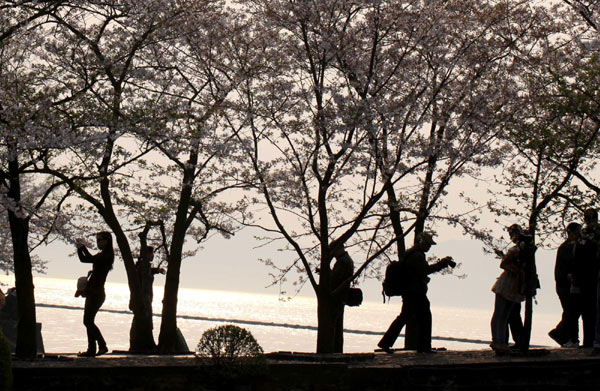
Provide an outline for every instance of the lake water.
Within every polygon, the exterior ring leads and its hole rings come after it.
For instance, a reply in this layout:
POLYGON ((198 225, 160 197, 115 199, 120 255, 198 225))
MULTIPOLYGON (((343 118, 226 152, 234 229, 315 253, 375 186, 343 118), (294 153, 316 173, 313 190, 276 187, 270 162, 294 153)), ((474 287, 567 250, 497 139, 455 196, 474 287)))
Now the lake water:
MULTIPOLYGON (((278 296, 180 288, 178 309, 178 326, 185 337, 190 349, 194 350, 203 332, 207 329, 228 323, 236 324, 249 330, 266 352, 283 351, 314 352, 316 345, 316 298, 297 297, 289 301, 281 301, 278 296)), ((76 281, 35 277, 37 318, 41 324, 46 353, 69 353, 85 350, 87 344, 85 329, 82 323, 84 299, 74 297, 76 281), (45 305, 66 307, 60 308, 49 307, 45 305)), ((438 307, 432 305, 434 346, 456 350, 489 349, 484 342, 490 339, 489 325, 493 308, 486 310, 466 308, 438 307)), ((345 315, 345 352, 372 352, 381 335, 400 310, 401 298, 393 298, 391 303, 365 302, 359 307, 346 307, 345 315)), ((111 350, 128 350, 129 330, 132 316, 128 311, 129 292, 126 284, 106 283, 106 302, 97 316, 96 321, 111 350)), ((535 312, 531 344, 545 346, 556 346, 546 334, 559 319, 559 314, 547 314, 535 312)), ((153 311, 156 315, 161 313, 162 286, 155 286, 154 293, 153 311)), ((13 276, 0 276, 0 282, 4 284, 3 290, 14 284, 13 276)), ((154 316, 155 339, 159 339, 160 316, 154 316)), ((402 336, 396 343, 395 347, 403 347, 402 336)))

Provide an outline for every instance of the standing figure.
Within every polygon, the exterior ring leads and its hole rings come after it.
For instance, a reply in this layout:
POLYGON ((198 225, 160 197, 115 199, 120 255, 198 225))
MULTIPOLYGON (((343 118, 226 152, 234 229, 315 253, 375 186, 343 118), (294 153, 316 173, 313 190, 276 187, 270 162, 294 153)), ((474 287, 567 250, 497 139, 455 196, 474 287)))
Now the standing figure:
POLYGON ((165 269, 158 267, 152 267, 152 263, 154 259, 154 247, 147 246, 145 250, 136 263, 136 271, 140 282, 142 294, 145 305, 145 309, 151 313, 152 313, 153 290, 154 275, 159 274, 165 274, 165 269))
MULTIPOLYGON (((136 270, 138 278, 140 282, 141 291, 144 309, 144 316, 152 319, 152 314, 153 288, 154 275, 159 273, 164 274, 165 270, 159 267, 152 267, 152 263, 154 258, 154 248, 150 246, 147 246, 142 249, 139 259, 136 263, 136 270)), ((137 346, 136 339, 138 336, 138 326, 136 318, 134 316, 130 332, 130 346, 137 346)), ((133 303, 130 298, 129 308, 133 311, 133 303)), ((152 322, 150 319, 150 324, 152 327, 152 322)), ((149 351, 154 349, 153 346, 149 351)))
POLYGON ((562 308, 562 314, 561 319, 557 326, 547 334, 560 345, 567 347, 579 343, 578 328, 576 323, 574 329, 569 323, 569 315, 572 311, 568 308, 573 302, 571 295, 572 271, 574 262, 576 245, 580 238, 581 232, 581 225, 573 222, 566 226, 566 239, 559 247, 557 251, 554 274, 555 274, 556 291, 562 308))
MULTIPOLYGON (((516 223, 507 228, 511 240, 515 245, 508 250, 505 254, 498 250, 497 254, 501 256, 501 262, 500 267, 504 270, 491 289, 495 294, 495 301, 494 310, 491 322, 491 327, 492 339, 491 348, 497 352, 503 352, 508 350, 508 327, 510 321, 516 343, 520 343, 522 332, 519 328, 519 322, 515 321, 516 314, 520 311, 520 303, 525 300, 524 292, 525 274, 519 258, 520 252, 519 244, 522 233, 521 227, 516 223)), ((520 328, 522 329, 522 322, 520 328)))
POLYGON ((86 263, 91 263, 93 267, 89 277, 87 287, 85 291, 85 304, 83 322, 87 330, 88 347, 87 351, 80 353, 79 356, 88 357, 98 356, 108 352, 106 343, 99 329, 94 323, 96 315, 105 300, 105 292, 104 287, 108 272, 112 269, 114 261, 114 253, 111 233, 104 231, 98 233, 96 236, 99 253, 92 255, 80 239, 76 241, 77 253, 81 262, 86 263))
POLYGON ((334 307, 333 305, 334 317, 334 352, 343 352, 343 331, 344 309, 345 304, 344 300, 350 287, 350 283, 349 278, 354 274, 354 265, 353 261, 343 246, 334 253, 336 261, 331 271, 330 280, 330 286, 333 293, 334 307))
POLYGON ((589 209, 584 212, 584 226, 581 231, 581 236, 575 248, 575 254, 572 273, 572 304, 570 310, 569 320, 572 327, 578 327, 579 317, 581 317, 583 322, 583 347, 593 347, 595 334, 596 322, 596 310, 599 264, 599 256, 598 256, 600 236, 600 228, 598 225, 598 214, 596 210, 589 209))
POLYGON ((449 266, 453 268, 457 264, 448 256, 433 264, 428 264, 425 253, 429 251, 432 245, 436 244, 431 234, 427 232, 423 232, 417 235, 414 246, 405 253, 404 257, 406 277, 404 281, 407 285, 403 290, 402 299, 402 308, 400 313, 391 324, 377 346, 387 353, 393 353, 392 348, 402 329, 412 317, 416 316, 418 331, 417 352, 424 353, 432 353, 431 343, 432 317, 430 309, 430 303, 427 297, 428 284, 430 280, 428 275, 441 270, 449 266))

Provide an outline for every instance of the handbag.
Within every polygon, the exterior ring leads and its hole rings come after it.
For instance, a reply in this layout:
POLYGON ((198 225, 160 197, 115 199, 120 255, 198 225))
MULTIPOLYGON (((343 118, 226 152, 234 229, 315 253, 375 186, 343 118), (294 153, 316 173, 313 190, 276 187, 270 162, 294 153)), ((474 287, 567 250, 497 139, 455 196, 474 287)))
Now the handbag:
POLYGON ((346 295, 344 302, 347 306, 351 306, 355 307, 361 305, 363 300, 363 294, 361 289, 359 288, 349 288, 346 295))
POLYGON ((87 276, 83 276, 78 278, 76 288, 75 297, 86 297, 86 293, 88 281, 88 277, 87 276))

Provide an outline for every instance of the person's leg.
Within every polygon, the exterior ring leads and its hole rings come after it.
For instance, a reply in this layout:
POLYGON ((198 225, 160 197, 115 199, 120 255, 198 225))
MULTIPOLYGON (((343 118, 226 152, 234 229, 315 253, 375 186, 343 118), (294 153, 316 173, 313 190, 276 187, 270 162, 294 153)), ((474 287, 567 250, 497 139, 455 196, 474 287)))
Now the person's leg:
POLYGON ((582 299, 580 293, 571 293, 569 296, 569 304, 567 305, 566 322, 566 328, 567 330, 568 342, 579 344, 579 319, 582 313, 582 305, 581 303, 582 299))
MULTIPOLYGON (((96 337, 96 339, 98 343, 98 351, 97 353, 98 355, 106 353, 108 351, 105 339, 104 339, 102 334, 97 326, 96 327, 97 332, 96 337)), ((105 295, 106 294, 102 293, 100 305, 98 306, 98 310, 104 302, 105 300, 105 295)))
POLYGON ((96 354, 96 342, 98 342, 99 351, 106 351, 106 343, 99 329, 95 324, 95 317, 100 308, 103 303, 105 298, 104 294, 89 294, 86 299, 84 311, 84 317, 83 322, 86 328, 88 343, 88 353, 96 354))
MULTIPOLYGON (((522 342, 524 329, 523 322, 521 316, 521 303, 513 303, 512 306, 509 317, 508 322, 513 341, 514 341, 516 346, 520 346, 522 342)), ((506 343, 508 344, 508 333, 506 343)))
POLYGON ((387 351, 389 349, 393 346, 400 333, 402 329, 415 311, 415 299, 409 296, 404 296, 403 299, 402 308, 400 313, 390 325, 388 329, 382 338, 377 345, 381 348, 387 351))
POLYGON ((583 347, 592 347, 593 345, 595 334, 596 312, 596 299, 597 295, 596 288, 595 286, 584 292, 582 313, 583 325, 583 347))
POLYGON ((427 297, 424 294, 419 300, 416 314, 417 318, 417 322, 419 330, 419 335, 417 347, 417 352, 431 352, 432 317, 430 307, 430 303, 427 297))
POLYGON ((495 302, 493 315, 491 321, 492 342, 494 346, 506 346, 508 339, 508 320, 513 307, 511 302, 496 294, 495 297, 495 302))
POLYGON ((85 300, 83 323, 86 328, 87 339, 88 343, 87 353, 95 356, 96 350, 96 342, 94 330, 94 319, 99 307, 97 304, 98 301, 96 297, 90 294, 88 294, 85 300))
POLYGON ((568 288, 561 288, 557 287, 556 289, 559 300, 560 301, 562 310, 561 319, 554 329, 550 330, 548 334, 552 339, 560 345, 562 345, 569 341, 569 333, 567 325, 568 323, 568 316, 569 296, 570 296, 568 288))

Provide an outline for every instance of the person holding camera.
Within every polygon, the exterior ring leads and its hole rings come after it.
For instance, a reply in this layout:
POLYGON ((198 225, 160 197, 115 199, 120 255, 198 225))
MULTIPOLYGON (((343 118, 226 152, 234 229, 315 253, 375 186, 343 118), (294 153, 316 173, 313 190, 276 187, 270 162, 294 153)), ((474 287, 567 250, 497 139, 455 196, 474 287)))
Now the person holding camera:
POLYGON ((403 262, 406 262, 407 285, 402 296, 403 305, 400 314, 391 324, 382 339, 378 342, 377 346, 387 353, 393 353, 392 348, 402 329, 411 318, 415 315, 418 329, 417 353, 433 353, 431 346, 432 318, 429 301, 427 297, 428 284, 430 280, 428 275, 448 267, 455 267, 456 263, 450 257, 446 257, 435 263, 429 264, 426 260, 426 254, 436 242, 434 241, 431 233, 423 232, 416 236, 415 245, 405 253, 403 262))
POLYGON ((79 239, 76 241, 77 253, 79 258, 82 263, 92 263, 92 268, 84 294, 85 298, 85 303, 83 321, 87 331, 88 347, 87 351, 78 354, 79 356, 86 357, 94 357, 107 353, 108 349, 105 341, 99 329, 95 324, 95 318, 100 308, 105 300, 105 291, 104 287, 108 273, 112 269, 114 261, 114 252, 111 232, 103 231, 96 234, 97 246, 100 251, 96 254, 92 255, 84 244, 83 240, 79 239))
POLYGON ((510 239, 514 244, 506 253, 496 249, 496 254, 501 257, 500 267, 503 271, 496 281, 491 290, 495 293, 495 301, 491 324, 492 342, 490 346, 495 352, 503 352, 508 351, 508 332, 509 322, 511 323, 513 334, 517 342, 522 332, 522 323, 520 320, 520 312, 521 304, 525 299, 525 271, 524 266, 520 259, 521 251, 520 245, 523 234, 523 230, 518 224, 514 224, 507 228, 510 239), (511 318, 518 316, 519 322, 511 322, 511 318))

